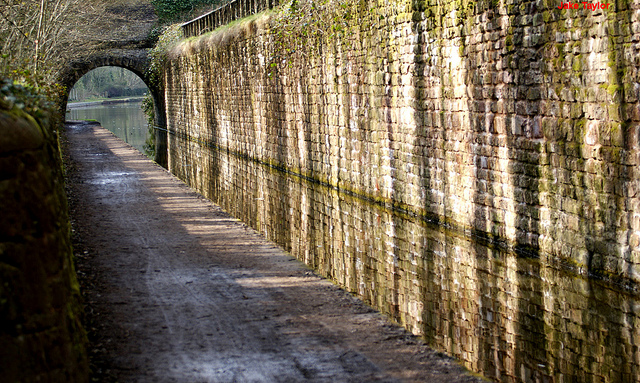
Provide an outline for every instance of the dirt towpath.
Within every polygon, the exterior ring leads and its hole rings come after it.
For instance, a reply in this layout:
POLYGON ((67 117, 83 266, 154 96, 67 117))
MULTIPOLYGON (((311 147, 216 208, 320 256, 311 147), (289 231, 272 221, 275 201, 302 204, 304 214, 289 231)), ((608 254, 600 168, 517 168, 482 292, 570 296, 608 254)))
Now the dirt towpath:
POLYGON ((101 127, 87 123, 71 123, 66 126, 65 140, 69 191, 78 270, 86 305, 94 381, 145 382, 376 382, 414 381, 427 382, 479 382, 451 359, 432 350, 370 308, 315 274, 257 233, 190 189, 174 177, 101 127))

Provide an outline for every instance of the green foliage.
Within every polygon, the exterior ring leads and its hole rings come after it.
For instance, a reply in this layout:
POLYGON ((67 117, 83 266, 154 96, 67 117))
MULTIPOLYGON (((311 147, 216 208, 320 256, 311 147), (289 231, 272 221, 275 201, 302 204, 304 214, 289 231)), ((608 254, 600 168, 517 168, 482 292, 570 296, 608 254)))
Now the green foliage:
POLYGON ((50 101, 56 101, 60 99, 64 93, 65 88, 58 84, 51 81, 51 74, 42 70, 37 73, 29 69, 30 65, 20 65, 16 66, 14 62, 4 61, 8 55, 4 54, 0 56, 0 66, 2 69, 0 72, 0 78, 6 78, 10 79, 17 84, 19 84, 45 97, 50 101))
POLYGON ((36 88, 30 85, 20 84, 10 79, 7 78, 0 80, 0 108, 7 110, 15 108, 22 110, 43 123, 50 117, 56 105, 51 101, 50 97, 40 91, 36 88))
POLYGON ((165 24, 178 22, 187 20, 194 17, 199 11, 207 8, 214 9, 228 2, 227 0, 152 0, 152 3, 155 8, 160 23, 165 24))
POLYGON ((288 65, 292 64, 291 55, 298 53, 303 54, 309 49, 297 49, 312 44, 318 44, 322 40, 329 41, 333 39, 342 37, 350 27, 353 20, 353 15, 346 0, 324 0, 319 2, 308 0, 291 0, 289 3, 282 5, 272 24, 271 32, 274 36, 275 54, 272 58, 268 75, 272 77, 279 64, 284 63, 288 65))
POLYGON ((53 107, 53 103, 45 96, 39 93, 33 86, 20 84, 10 79, 3 79, 0 85, 0 101, 6 109, 10 109, 14 107, 24 110, 30 114, 34 114, 51 109, 53 107))
POLYGON ((147 76, 150 86, 154 86, 158 88, 162 88, 162 79, 164 71, 164 68, 168 61, 168 55, 170 51, 182 38, 182 30, 180 24, 175 24, 165 27, 164 27, 158 38, 158 41, 154 47, 149 53, 150 62, 147 71, 147 76))

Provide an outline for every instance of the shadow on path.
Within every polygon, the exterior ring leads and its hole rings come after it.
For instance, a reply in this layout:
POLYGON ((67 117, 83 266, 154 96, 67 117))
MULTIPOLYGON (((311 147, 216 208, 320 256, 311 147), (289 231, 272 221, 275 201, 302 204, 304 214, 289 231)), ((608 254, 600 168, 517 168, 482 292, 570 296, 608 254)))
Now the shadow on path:
POLYGON ((312 382, 478 381, 452 360, 431 350, 415 337, 385 320, 383 316, 315 274, 251 229, 187 187, 180 181, 96 124, 67 124, 66 134, 68 181, 79 275, 86 303, 94 376, 101 381, 170 382, 312 382))

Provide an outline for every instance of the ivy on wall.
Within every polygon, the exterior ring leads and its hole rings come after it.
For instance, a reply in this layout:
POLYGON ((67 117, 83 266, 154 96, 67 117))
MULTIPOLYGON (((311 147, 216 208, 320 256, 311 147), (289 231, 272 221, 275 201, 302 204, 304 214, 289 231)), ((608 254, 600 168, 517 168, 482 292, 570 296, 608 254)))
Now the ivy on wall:
POLYGON ((38 120, 39 124, 48 126, 50 125, 55 127, 59 121, 53 121, 57 123, 51 124, 49 119, 56 116, 52 115, 51 111, 54 107, 53 101, 56 96, 52 93, 52 89, 57 90, 59 86, 55 85, 40 88, 30 85, 17 83, 10 79, 5 78, 0 80, 0 109, 10 110, 16 108, 25 112, 38 120))
POLYGON ((160 87, 162 87, 162 77, 164 66, 167 61, 168 53, 182 38, 182 32, 180 24, 175 24, 166 27, 165 26, 159 36, 158 41, 152 50, 149 51, 149 66, 147 70, 147 77, 150 85, 160 87))
POLYGON ((334 1, 324 0, 320 2, 291 0, 281 6, 273 21, 271 32, 274 36, 274 41, 277 56, 273 58, 272 68, 276 66, 276 62, 285 62, 291 65, 291 55, 297 52, 305 55, 307 50, 297 50, 296 48, 310 43, 317 44, 321 39, 330 40, 341 36, 349 27, 353 17, 348 3, 343 0, 334 1))

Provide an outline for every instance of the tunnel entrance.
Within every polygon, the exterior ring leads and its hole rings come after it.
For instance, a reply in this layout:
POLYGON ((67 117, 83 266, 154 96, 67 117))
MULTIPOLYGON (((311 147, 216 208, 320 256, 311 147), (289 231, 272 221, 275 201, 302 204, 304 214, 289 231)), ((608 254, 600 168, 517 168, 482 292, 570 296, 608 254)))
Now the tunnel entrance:
POLYGON ((94 69, 90 71, 78 80, 69 92, 68 102, 79 102, 96 101, 108 99, 116 99, 126 97, 141 97, 149 93, 149 89, 142 78, 126 68, 109 66, 94 69))
POLYGON ((143 80, 130 70, 121 67, 107 66, 94 69, 89 72, 78 80, 70 91, 67 103, 66 120, 83 120, 96 121, 127 143, 152 159, 155 155, 154 124, 154 102, 149 89, 143 80))
MULTIPOLYGON (((154 148, 152 153, 147 153, 159 164, 166 167, 166 131, 164 98, 161 89, 149 80, 149 64, 148 51, 144 49, 111 49, 69 62, 65 70, 61 73, 58 83, 66 90, 61 107, 63 114, 67 109, 67 104, 82 95, 83 90, 79 84, 86 85, 81 79, 95 69, 106 67, 108 68, 98 70, 105 70, 115 72, 124 70, 127 76, 132 76, 128 73, 131 72, 140 79, 148 89, 147 110, 153 112, 152 135, 153 141, 149 143, 148 149, 154 148)), ((106 88, 102 89, 103 95, 118 93, 118 90, 106 88)))

